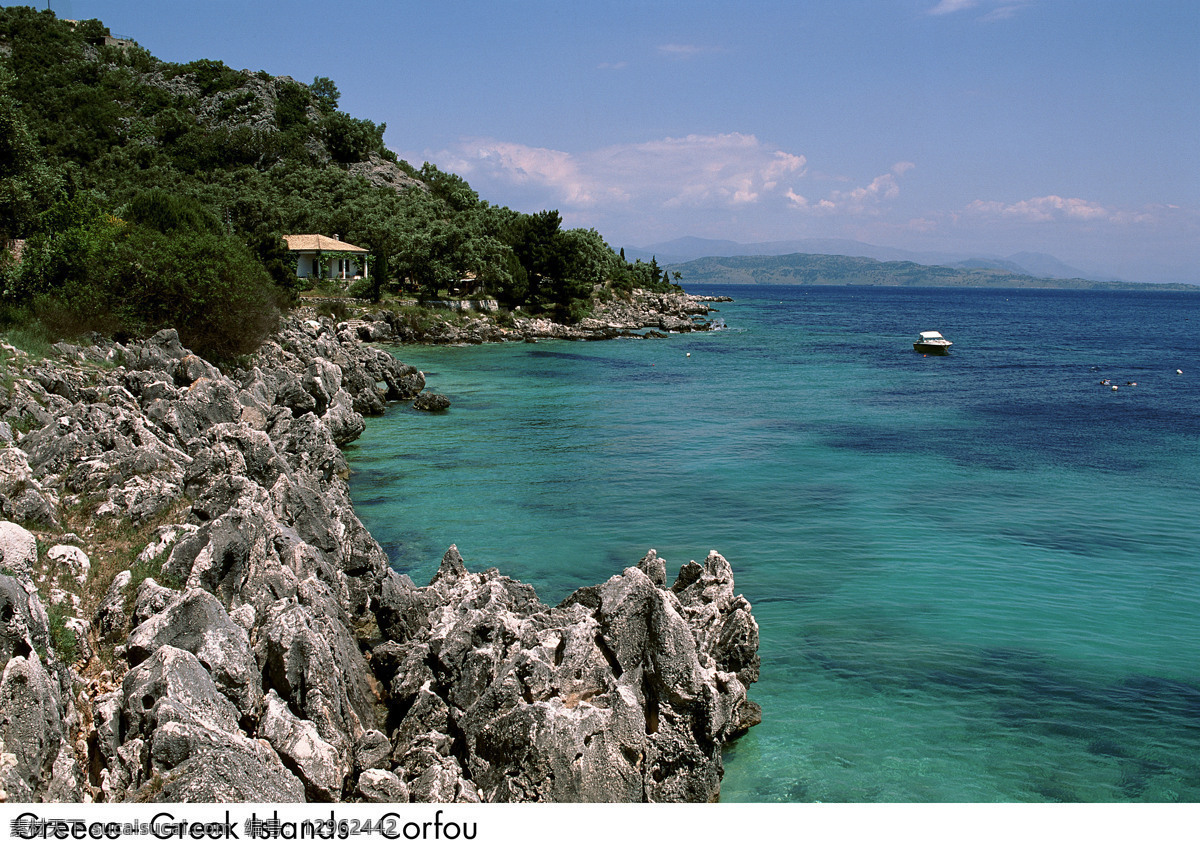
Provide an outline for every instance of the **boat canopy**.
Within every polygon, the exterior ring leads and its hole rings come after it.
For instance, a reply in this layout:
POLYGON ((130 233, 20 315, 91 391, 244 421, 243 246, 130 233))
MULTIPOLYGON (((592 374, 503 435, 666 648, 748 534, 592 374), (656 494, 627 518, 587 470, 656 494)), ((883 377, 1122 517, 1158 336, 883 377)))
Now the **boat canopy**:
POLYGON ((942 339, 941 333, 937 331, 923 331, 919 333, 919 337, 924 340, 929 340, 942 339))

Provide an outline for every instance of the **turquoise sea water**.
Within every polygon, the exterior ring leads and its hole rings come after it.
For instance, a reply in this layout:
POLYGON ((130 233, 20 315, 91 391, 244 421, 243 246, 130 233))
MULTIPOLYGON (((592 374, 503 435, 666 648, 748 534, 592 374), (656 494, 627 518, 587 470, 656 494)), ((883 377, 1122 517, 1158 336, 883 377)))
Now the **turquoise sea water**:
POLYGON ((764 722, 726 751, 725 801, 1200 801, 1200 296, 1166 293, 727 286, 704 289, 737 299, 717 307, 731 330, 651 340, 398 348, 454 406, 439 417, 395 407, 349 450, 355 506, 398 570, 427 582, 447 546, 456 543, 472 570, 493 566, 535 587, 551 605, 581 585, 599 583, 655 548, 673 570, 717 548, 734 566, 737 589, 750 600, 761 630, 762 677, 750 693, 764 708, 764 722), (954 341, 952 356, 924 357, 911 351, 916 332, 930 328, 954 341))

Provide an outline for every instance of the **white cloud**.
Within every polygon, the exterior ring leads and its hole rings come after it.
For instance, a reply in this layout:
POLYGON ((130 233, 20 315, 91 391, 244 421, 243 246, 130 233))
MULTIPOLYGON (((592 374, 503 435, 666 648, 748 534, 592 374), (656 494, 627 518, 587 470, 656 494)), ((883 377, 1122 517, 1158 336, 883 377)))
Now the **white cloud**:
POLYGON ((1118 229, 1141 225, 1156 227, 1188 227, 1195 230, 1200 218, 1196 211, 1168 204, 1151 204, 1138 208, 1119 208, 1079 198, 1067 198, 1056 195, 1047 195, 1010 203, 998 201, 974 200, 963 210, 956 220, 976 220, 999 222, 1042 224, 1051 223, 1069 223, 1093 225, 1111 225, 1118 229))
POLYGON ((938 221, 927 217, 916 217, 909 220, 901 227, 905 230, 914 233, 932 233, 938 231, 938 221))
POLYGON ((927 14, 936 15, 949 14, 973 7, 977 5, 978 0, 941 0, 936 6, 928 10, 927 14))
POLYGON ((976 200, 967 206, 967 213, 1032 222, 1046 222, 1060 220, 1093 221, 1101 220, 1118 221, 1127 215, 1117 211, 1112 211, 1097 203, 1077 198, 1064 198, 1053 194, 1010 203, 976 200))
MULTIPOLYGON (((993 7, 978 19, 984 22, 991 22, 1003 20, 1010 18, 1022 9, 1030 4, 1034 0, 988 0, 993 7)), ((980 5, 980 0, 940 0, 937 5, 929 9, 926 14, 931 15, 947 15, 975 8, 980 5)))
POLYGON ((443 168, 469 178, 478 175, 502 177, 506 182, 517 185, 554 186, 562 202, 589 206, 606 192, 606 188, 580 169, 580 165, 571 154, 546 148, 535 148, 519 144, 490 140, 478 140, 464 143, 457 151, 448 151, 438 155, 433 161, 444 163, 443 168))
POLYGON ((427 157, 472 181, 480 179, 499 184, 540 186, 557 203, 585 208, 611 204, 645 206, 669 209, 695 207, 730 208, 754 204, 768 197, 786 198, 788 190, 780 189, 781 181, 804 176, 806 157, 771 148, 752 135, 732 133, 669 138, 616 146, 575 154, 495 140, 468 140, 454 150, 427 157))
POLYGON ((900 195, 900 188, 897 178, 916 166, 913 162, 903 161, 895 164, 891 171, 877 177, 868 185, 849 190, 835 190, 815 206, 822 211, 854 214, 875 213, 879 211, 881 202, 894 199, 900 195))
POLYGON ((623 237, 634 243, 684 234, 730 236, 738 233, 752 241, 776 234, 793 234, 817 227, 857 239, 857 234, 844 230, 867 225, 880 226, 895 209, 904 176, 916 167, 911 161, 898 161, 886 172, 864 183, 809 175, 806 156, 767 144, 753 134, 723 133, 661 138, 572 153, 492 139, 468 139, 446 151, 427 152, 424 158, 466 178, 484 198, 522 210, 558 209, 567 225, 594 227, 612 238, 623 237))

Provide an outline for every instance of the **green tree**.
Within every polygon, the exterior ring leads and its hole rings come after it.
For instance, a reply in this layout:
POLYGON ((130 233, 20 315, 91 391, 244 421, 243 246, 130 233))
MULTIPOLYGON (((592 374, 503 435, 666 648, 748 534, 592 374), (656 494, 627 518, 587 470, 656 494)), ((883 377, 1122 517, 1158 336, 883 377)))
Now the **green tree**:
POLYGON ((164 327, 176 327, 184 343, 206 357, 223 360, 253 351, 276 325, 281 294, 272 284, 267 272, 240 239, 222 231, 219 223, 195 201, 156 190, 141 196, 130 205, 132 220, 106 214, 97 196, 87 192, 65 193, 46 217, 46 230, 29 240, 22 263, 6 289, 5 298, 27 306, 59 335, 69 336, 89 329, 121 335, 146 335, 164 327))
POLYGON ((403 200, 392 190, 364 185, 362 193, 347 205, 349 224, 343 231, 351 241, 368 249, 373 257, 369 288, 365 295, 373 301, 379 301, 383 292, 390 288, 394 255, 400 250, 402 235, 406 228, 405 206, 403 200))
POLYGON ((379 153, 383 148, 383 135, 386 129, 386 124, 377 125, 367 119, 356 119, 340 111, 334 111, 325 116, 321 124, 321 133, 327 148, 335 161, 346 164, 367 160, 371 153, 379 153))
POLYGON ((56 175, 45 163, 27 127, 16 100, 9 94, 13 75, 4 62, 0 62, 0 244, 8 239, 27 235, 37 228, 38 214, 49 206, 58 183, 56 175))
POLYGON ((425 183, 432 196, 444 202, 451 210, 459 212, 478 208, 482 205, 478 194, 458 175, 442 171, 426 161, 416 176, 425 183))
POLYGON ((566 272, 567 278, 590 287, 600 285, 609 280, 617 264, 616 257, 601 235, 593 229, 572 229, 562 233, 561 240, 567 265, 566 272))
POLYGON ((279 129, 285 132, 293 128, 306 126, 308 122, 307 114, 310 101, 309 94, 302 85, 290 80, 277 82, 276 92, 275 120, 279 129))
POLYGON ((555 287, 565 276, 565 260, 559 240, 561 217, 556 209, 520 217, 515 223, 510 243, 516 256, 526 271, 529 282, 529 302, 537 309, 556 301, 555 287))
POLYGON ((316 76, 310 86, 309 90, 318 107, 322 112, 331 113, 337 109, 340 97, 340 93, 333 81, 327 77, 316 76))
POLYGON ((128 221, 148 227, 164 234, 170 234, 178 231, 220 233, 222 228, 220 220, 196 199, 172 194, 163 189, 155 187, 137 195, 126 208, 125 217, 128 221))
POLYGON ((7 276, 3 297, 9 303, 31 306, 36 299, 59 292, 69 285, 91 280, 94 271, 93 264, 111 262, 111 258, 106 254, 120 237, 126 223, 105 213, 99 199, 92 193, 63 191, 41 217, 39 231, 27 240, 21 264, 7 276))

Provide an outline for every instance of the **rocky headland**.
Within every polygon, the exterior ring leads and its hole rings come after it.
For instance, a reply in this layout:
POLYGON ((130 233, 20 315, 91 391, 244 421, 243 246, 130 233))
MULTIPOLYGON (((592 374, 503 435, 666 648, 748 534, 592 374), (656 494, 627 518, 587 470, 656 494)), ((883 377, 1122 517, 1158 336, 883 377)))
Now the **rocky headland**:
MULTIPOLYGON (((446 308, 453 314, 444 318, 430 318, 424 314, 362 306, 346 325, 358 339, 368 342, 430 343, 455 345, 552 339, 594 341, 625 337, 656 337, 707 329, 711 325, 706 316, 712 311, 709 303, 731 301, 729 297, 692 295, 682 292, 661 293, 635 289, 628 297, 594 302, 590 315, 575 324, 563 324, 541 316, 527 316, 501 311, 493 300, 485 299, 464 299, 434 302, 432 306, 446 308)), ((321 310, 308 307, 309 315, 318 316, 321 310)), ((319 304, 329 304, 329 299, 314 299, 319 304)), ((343 304, 358 306, 353 300, 343 300, 343 304)))
MULTIPOLYGON (((8 801, 711 801, 719 796, 723 745, 759 720, 746 689, 758 678, 758 627, 726 561, 716 552, 682 567, 673 584, 653 550, 624 572, 549 607, 526 585, 492 571, 472 572, 452 546, 430 584, 419 588, 387 558, 352 510, 342 447, 359 436, 368 417, 400 403, 444 408, 419 371, 361 340, 403 338, 396 324, 379 315, 357 323, 293 318, 245 364, 224 372, 184 348, 173 330, 136 343, 57 344, 45 359, 0 347, 0 787, 8 801)), ((622 328, 661 327, 658 317, 629 311, 622 328)), ((522 327, 511 339, 544 336, 522 327)))

